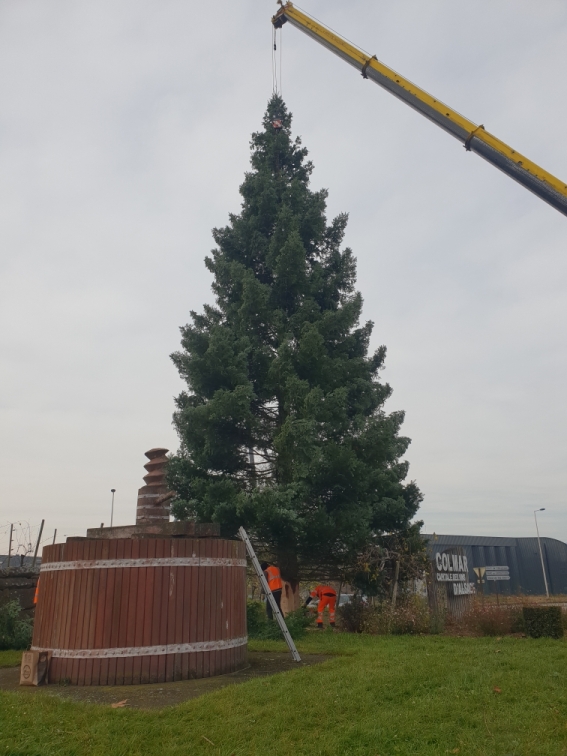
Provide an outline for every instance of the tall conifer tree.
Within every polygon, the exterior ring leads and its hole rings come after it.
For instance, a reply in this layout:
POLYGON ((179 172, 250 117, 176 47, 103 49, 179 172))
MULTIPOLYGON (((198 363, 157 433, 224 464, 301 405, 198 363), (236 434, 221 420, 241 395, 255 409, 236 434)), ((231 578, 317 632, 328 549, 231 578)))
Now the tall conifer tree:
POLYGON ((240 189, 243 200, 241 214, 231 215, 229 225, 213 232, 217 247, 205 261, 214 278, 215 306, 206 305, 202 314, 191 312, 192 323, 182 328, 182 350, 171 356, 189 389, 178 397, 174 423, 182 443, 169 464, 169 482, 179 496, 172 509, 176 517, 220 522, 224 533, 233 535, 242 523, 281 567, 283 576, 294 583, 309 568, 318 567, 331 577, 377 534, 408 529, 422 497, 415 483, 405 483, 409 463, 401 460, 410 440, 399 435, 403 412, 384 413, 384 404, 392 389, 377 379, 387 351, 382 347, 367 355, 373 324, 359 325, 363 298, 355 289, 356 264, 351 249, 340 250, 348 217, 344 213, 328 224, 325 215, 327 192, 309 190, 312 167, 299 138, 291 139, 291 117, 279 95, 271 97, 261 131, 252 135, 252 167, 240 189))

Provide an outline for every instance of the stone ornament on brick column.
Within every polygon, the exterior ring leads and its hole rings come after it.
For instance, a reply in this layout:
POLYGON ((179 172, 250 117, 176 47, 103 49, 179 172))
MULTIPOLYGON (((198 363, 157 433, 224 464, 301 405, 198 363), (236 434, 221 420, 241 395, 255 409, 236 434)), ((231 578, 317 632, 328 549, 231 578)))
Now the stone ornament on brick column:
POLYGON ((137 503, 136 524, 145 524, 169 522, 170 504, 176 493, 169 491, 165 479, 165 468, 168 461, 166 455, 169 449, 161 448, 155 448, 144 453, 149 460, 144 466, 148 473, 143 477, 146 485, 139 489, 137 503))

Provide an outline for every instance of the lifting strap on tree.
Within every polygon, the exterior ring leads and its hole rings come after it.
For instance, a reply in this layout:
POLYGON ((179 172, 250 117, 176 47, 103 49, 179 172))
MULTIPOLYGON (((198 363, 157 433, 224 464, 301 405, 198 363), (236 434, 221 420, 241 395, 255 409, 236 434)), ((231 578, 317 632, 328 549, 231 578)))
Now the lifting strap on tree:
POLYGON ((296 648, 293 640, 287 628, 286 624, 266 579, 249 538, 244 528, 240 527, 238 533, 245 544, 247 552, 251 560, 264 592, 266 595, 285 640, 289 648, 294 661, 300 662, 301 658, 296 648))

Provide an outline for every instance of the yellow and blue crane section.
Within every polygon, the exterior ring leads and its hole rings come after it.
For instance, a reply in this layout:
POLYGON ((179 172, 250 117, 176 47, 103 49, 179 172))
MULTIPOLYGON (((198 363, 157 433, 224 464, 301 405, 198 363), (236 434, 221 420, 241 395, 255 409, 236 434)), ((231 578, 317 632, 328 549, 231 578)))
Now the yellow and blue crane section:
POLYGON ((357 69, 365 79, 372 80, 436 124, 461 142, 467 150, 476 153, 565 215, 567 215, 567 184, 554 176, 509 146, 485 129, 483 125, 477 125, 380 62, 375 55, 369 55, 287 2, 281 7, 271 21, 279 29, 287 22, 296 27, 357 69))

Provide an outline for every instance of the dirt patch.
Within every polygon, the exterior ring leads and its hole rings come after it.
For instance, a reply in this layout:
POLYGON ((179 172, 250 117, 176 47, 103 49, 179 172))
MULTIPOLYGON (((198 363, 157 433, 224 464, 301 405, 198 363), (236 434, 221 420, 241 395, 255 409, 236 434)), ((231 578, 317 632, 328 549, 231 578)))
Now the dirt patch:
POLYGON ((168 683, 120 686, 71 686, 53 685, 38 687, 19 686, 19 667, 0 669, 0 690, 17 690, 32 695, 51 695, 61 698, 81 702, 109 705, 125 700, 129 708, 144 709, 159 709, 181 703, 227 686, 245 682, 253 678, 267 676, 324 662, 332 657, 327 655, 309 654, 302 655, 302 661, 298 663, 293 661, 289 653, 263 652, 248 652, 249 666, 242 670, 222 676, 168 683))

